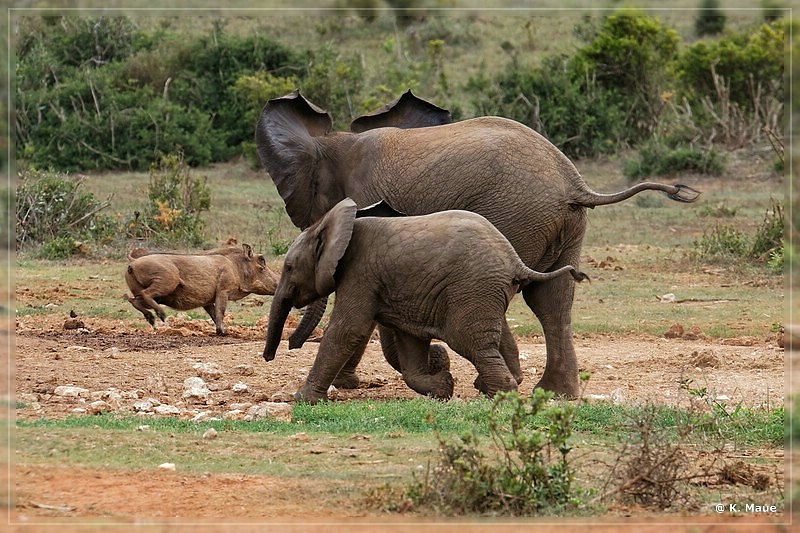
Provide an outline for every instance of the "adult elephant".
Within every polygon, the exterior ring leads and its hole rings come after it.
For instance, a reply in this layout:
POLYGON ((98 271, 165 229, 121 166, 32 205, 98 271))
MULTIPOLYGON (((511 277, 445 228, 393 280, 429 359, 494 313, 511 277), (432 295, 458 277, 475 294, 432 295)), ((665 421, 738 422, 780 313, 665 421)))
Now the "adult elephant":
MULTIPOLYGON (((578 270, 581 247, 587 223, 586 209, 620 202, 644 190, 659 190, 678 202, 693 202, 700 193, 686 186, 642 182, 615 194, 599 194, 590 189, 570 160, 543 136, 516 121, 494 116, 476 118, 452 123, 448 112, 408 92, 379 111, 355 119, 349 132, 333 132, 330 115, 296 92, 269 101, 262 110, 255 133, 259 157, 284 200, 289 217, 296 226, 304 230, 345 197, 351 197, 360 208, 383 200, 407 215, 421 215, 451 209, 471 210, 484 216, 507 237, 526 266, 545 273, 569 265, 578 270)), ((572 340, 571 313, 575 283, 567 276, 523 288, 524 300, 542 324, 546 345, 546 367, 537 386, 569 398, 579 394, 578 364, 572 340)), ((360 354, 349 361, 337 379, 352 384, 360 354)), ((311 315, 320 315, 325 302, 316 304, 311 315)))

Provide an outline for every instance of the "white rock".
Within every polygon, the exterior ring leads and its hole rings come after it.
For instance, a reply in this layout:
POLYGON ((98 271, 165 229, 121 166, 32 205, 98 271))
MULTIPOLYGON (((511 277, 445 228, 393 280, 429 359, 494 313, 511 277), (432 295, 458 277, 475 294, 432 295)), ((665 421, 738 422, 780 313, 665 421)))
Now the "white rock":
POLYGON ((223 414, 223 420, 243 420, 245 416, 245 411, 240 409, 233 409, 223 414))
POLYGON ((281 390, 271 395, 270 399, 274 402, 291 403, 294 399, 293 394, 285 390, 281 390))
POLYGON ((173 463, 163 463, 158 466, 159 469, 171 471, 175 471, 177 466, 173 463))
POLYGON ((86 408, 82 408, 78 407, 80 408, 73 408, 71 412, 78 414, 83 414, 87 413, 87 409, 86 408))
POLYGON ((193 422, 198 422, 206 419, 209 417, 210 413, 209 411, 202 411, 195 415, 191 420, 193 422))
POLYGON ((278 420, 292 422, 292 406, 286 403, 266 402, 262 402, 249 408, 244 418, 246 420, 254 420, 266 418, 272 418, 278 420))
POLYGON ((238 410, 239 410, 243 411, 248 409, 253 405, 252 402, 245 402, 241 403, 230 403, 229 407, 231 411, 238 410))
POLYGON ((90 391, 87 389, 75 386, 69 385, 63 385, 55 388, 53 394, 57 396, 68 397, 75 397, 84 396, 88 395, 90 391))
POLYGON ((70 352, 88 352, 93 351, 93 348, 77 345, 72 345, 65 348, 65 351, 70 352))
POLYGON ((249 376, 254 375, 255 371, 253 366, 246 364, 241 364, 234 367, 233 369, 236 374, 244 376, 249 376))
POLYGON ((157 414, 164 415, 176 415, 181 413, 181 410, 177 407, 170 405, 166 404, 162 404, 155 407, 154 410, 157 414))
POLYGON ((248 391, 248 387, 246 384, 242 383, 237 383, 232 386, 232 391, 235 393, 243 393, 248 391))
POLYGON ((616 405, 620 405, 625 402, 625 398, 624 393, 622 388, 618 388, 611 391, 610 396, 612 402, 616 405))
POLYGON ((609 399, 609 395, 597 394, 587 394, 586 396, 585 394, 585 399, 589 400, 598 401, 604 401, 609 399))
POLYGON ((531 374, 535 374, 537 373, 537 369, 536 367, 532 367, 527 371, 531 374))
POLYGON ((204 401, 208 399, 210 392, 207 388, 203 387, 203 388, 196 387, 185 391, 182 397, 188 400, 199 400, 204 401))
POLYGON ((730 400, 730 397, 726 395, 722 394, 724 395, 717 395, 716 398, 717 401, 726 401, 730 400))
POLYGON ((150 429, 150 426, 148 425, 139 425, 136 430, 139 431, 146 431, 150 429))
POLYGON ((197 363, 192 366, 198 373, 202 377, 206 379, 217 379, 222 377, 223 373, 219 368, 219 366, 215 363, 197 363))
POLYGON ((194 376, 195 377, 189 377, 184 380, 184 390, 188 390, 192 388, 198 388, 206 386, 205 382, 202 378, 194 376))
POLYGON ((44 307, 48 309, 58 308, 58 305, 54 303, 49 303, 44 306, 44 307))
POLYGON ((528 353, 523 351, 519 353, 519 359, 522 360, 527 360, 529 356, 529 354, 528 353))
POLYGON ((143 401, 138 401, 133 404, 133 407, 136 412, 150 412, 154 407, 152 403, 148 400, 141 400, 143 401))
POLYGON ((202 438, 206 440, 211 440, 216 438, 218 434, 216 430, 213 428, 209 428, 209 429, 205 431, 202 438))
POLYGON ((164 379, 162 375, 157 373, 157 374, 150 376, 145 377, 145 388, 151 393, 159 394, 168 392, 168 390, 164 379))
POLYGON ((98 400, 91 403, 88 408, 88 412, 91 414, 99 414, 105 412, 111 411, 111 406, 106 402, 102 400, 98 400))

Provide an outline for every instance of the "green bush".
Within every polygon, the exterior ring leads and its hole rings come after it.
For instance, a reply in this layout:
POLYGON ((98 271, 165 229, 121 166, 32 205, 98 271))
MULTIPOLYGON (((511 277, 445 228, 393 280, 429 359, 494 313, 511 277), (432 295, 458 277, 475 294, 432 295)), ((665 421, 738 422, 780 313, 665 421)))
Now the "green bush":
POLYGON ((606 17, 598 24, 589 23, 577 29, 586 43, 572 56, 551 55, 544 58, 538 67, 520 65, 515 54, 503 73, 489 79, 482 70, 468 81, 466 88, 477 114, 498 114, 520 121, 539 131, 569 156, 582 157, 614 152, 621 145, 635 145, 644 133, 651 133, 655 128, 664 105, 662 95, 671 80, 670 63, 677 52, 678 36, 673 30, 665 28, 658 20, 633 12, 620 12, 606 17))
POLYGON ((680 84, 681 93, 692 103, 698 103, 704 96, 717 94, 719 79, 715 81, 713 73, 721 77, 728 86, 727 92, 731 102, 752 113, 761 99, 771 97, 783 102, 784 92, 785 39, 788 22, 779 21, 760 26, 754 33, 744 32, 727 35, 718 41, 710 42, 702 41, 683 49, 676 62, 676 74, 680 84))
POLYGON ((785 233, 785 220, 783 206, 781 202, 773 201, 771 208, 765 212, 763 221, 756 231, 750 251, 750 256, 763 261, 769 261, 773 253, 779 251, 782 258, 785 233))
POLYGON ((240 152, 242 143, 253 141, 253 123, 242 118, 252 108, 233 87, 241 76, 262 71, 279 72, 289 65, 298 66, 304 64, 301 57, 257 33, 246 37, 228 35, 223 30, 224 23, 217 23, 209 34, 197 37, 175 36, 162 29, 150 34, 141 31, 125 17, 84 18, 76 17, 55 17, 52 29, 41 19, 31 17, 29 23, 22 25, 20 53, 15 73, 16 81, 17 155, 35 165, 48 165, 64 170, 83 170, 97 168, 146 169, 152 160, 181 149, 190 165, 205 165, 213 161, 225 160, 240 152), (99 48, 85 46, 101 37, 99 48), (77 48, 89 50, 78 55, 77 48))
POLYGON ((67 242, 75 243, 75 239, 88 238, 99 235, 108 234, 110 219, 99 213, 109 205, 108 201, 98 201, 92 193, 83 191, 81 187, 83 182, 81 178, 58 172, 26 169, 20 171, 16 195, 16 250, 50 243, 47 254, 60 255, 63 250, 74 248, 74 244, 67 246, 67 242))
POLYGON ((726 19, 725 15, 720 9, 719 0, 703 0, 701 4, 701 9, 698 13, 695 23, 695 32, 697 36, 715 35, 720 33, 724 30, 726 19))
POLYGON ((414 505, 448 515, 485 514, 512 516, 528 516, 542 512, 555 513, 577 503, 573 481, 573 471, 567 460, 571 448, 568 442, 575 410, 574 406, 564 403, 550 404, 552 393, 535 388, 530 398, 525 398, 514 392, 497 394, 489 419, 489 432, 492 440, 494 455, 488 457, 482 450, 476 433, 464 433, 456 443, 445 442, 437 432, 440 448, 440 464, 430 473, 410 487, 408 494, 414 505), (500 415, 501 411, 510 413, 508 420, 500 415))
POLYGON ((689 147, 670 148, 663 144, 656 142, 651 142, 644 145, 639 149, 637 157, 626 161, 623 168, 624 175, 631 181, 650 176, 675 175, 685 171, 714 175, 721 175, 724 170, 724 159, 722 155, 712 148, 705 150, 689 147))
POLYGON ((704 233, 700 240, 694 240, 694 247, 699 257, 704 259, 717 257, 724 259, 739 258, 747 256, 748 246, 746 236, 732 226, 726 225, 715 225, 711 230, 704 233))
POLYGON ((60 260, 67 259, 73 255, 78 254, 81 249, 80 243, 76 242, 72 237, 56 237, 43 243, 36 254, 36 256, 42 259, 53 260, 60 260))
POLYGON ((158 246, 180 246, 189 248, 201 246, 205 240, 203 233, 205 224, 201 213, 210 209, 210 191, 205 180, 193 179, 181 152, 162 157, 160 161, 151 165, 148 193, 149 203, 142 211, 137 211, 127 225, 129 238, 140 240, 158 246))

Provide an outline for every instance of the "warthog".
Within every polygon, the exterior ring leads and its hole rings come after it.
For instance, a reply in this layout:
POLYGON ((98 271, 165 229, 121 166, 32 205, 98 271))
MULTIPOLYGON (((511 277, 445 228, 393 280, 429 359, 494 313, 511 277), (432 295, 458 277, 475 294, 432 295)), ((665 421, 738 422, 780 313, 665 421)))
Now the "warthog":
POLYGON ((162 304, 177 310, 189 310, 202 306, 216 325, 216 335, 224 335, 223 320, 228 301, 237 301, 252 293, 262 295, 274 295, 279 277, 268 268, 263 255, 254 255, 250 246, 243 243, 242 248, 230 247, 194 254, 152 253, 145 250, 136 249, 128 255, 129 264, 124 277, 134 297, 126 296, 127 300, 140 311, 151 325, 155 326, 154 310, 163 323, 166 317, 162 304))

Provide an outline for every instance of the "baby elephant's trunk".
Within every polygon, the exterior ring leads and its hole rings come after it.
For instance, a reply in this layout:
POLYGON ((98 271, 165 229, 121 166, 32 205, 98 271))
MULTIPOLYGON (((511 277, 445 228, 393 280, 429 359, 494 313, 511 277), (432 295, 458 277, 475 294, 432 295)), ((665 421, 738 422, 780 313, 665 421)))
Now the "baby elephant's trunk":
POLYGON ((533 270, 523 266, 522 271, 515 282, 519 284, 521 288, 531 283, 547 281, 558 277, 568 273, 572 275, 576 282, 587 281, 591 279, 584 273, 579 271, 571 265, 568 265, 551 272, 544 273, 533 270))

